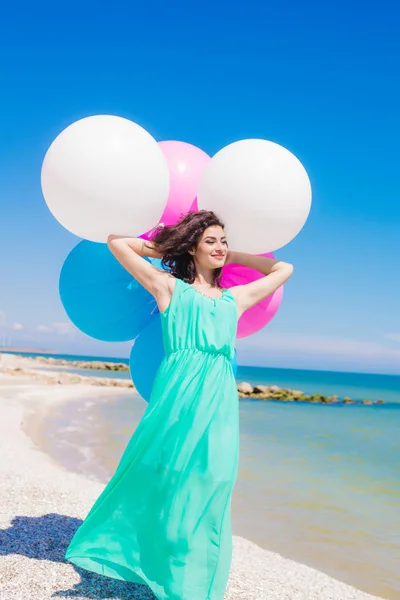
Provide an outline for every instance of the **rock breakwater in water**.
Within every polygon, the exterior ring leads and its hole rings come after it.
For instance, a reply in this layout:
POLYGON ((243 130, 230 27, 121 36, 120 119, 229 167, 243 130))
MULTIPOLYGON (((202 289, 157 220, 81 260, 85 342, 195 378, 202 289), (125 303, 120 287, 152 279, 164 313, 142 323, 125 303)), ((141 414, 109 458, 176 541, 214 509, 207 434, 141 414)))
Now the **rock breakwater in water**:
POLYGON ((289 402, 304 402, 326 404, 364 404, 368 405, 375 404, 383 404, 384 400, 380 399, 373 401, 368 399, 357 401, 347 397, 340 399, 336 395, 328 396, 318 394, 306 395, 303 391, 284 388, 281 388, 275 385, 259 385, 253 386, 245 381, 237 385, 239 398, 244 398, 264 400, 277 400, 289 402))
MULTIPOLYGON (((0 372, 10 375, 27 377, 31 380, 49 385, 69 385, 78 384, 113 387, 128 388, 135 391, 134 382, 130 379, 114 377, 110 378, 89 376, 65 372, 64 368, 79 368, 116 371, 129 371, 129 367, 122 363, 114 363, 98 361, 72 361, 43 357, 26 357, 8 354, 0 354, 0 372), (44 371, 40 371, 40 365, 46 365, 52 367, 64 367, 60 373, 54 369, 44 371)), ((340 398, 334 395, 328 396, 321 394, 308 395, 300 390, 281 388, 276 385, 258 385, 254 386, 247 382, 242 382, 237 385, 239 398, 255 400, 290 402, 302 402, 324 404, 362 404, 366 405, 383 404, 385 400, 379 399, 375 401, 367 399, 359 401, 354 400, 348 397, 340 398)))
POLYGON ((63 359, 57 359, 50 357, 37 357, 30 359, 39 364, 45 364, 51 366, 61 366, 63 367, 96 370, 117 371, 129 371, 129 366, 124 363, 120 363, 101 361, 70 361, 63 359))
POLYGON ((3 368, 0 368, 0 372, 9 375, 25 377, 29 377, 30 380, 49 385, 70 385, 77 384, 92 385, 114 387, 130 388, 134 389, 134 385, 131 379, 124 379, 100 377, 84 376, 63 372, 45 372, 38 370, 30 370, 17 367, 7 367, 3 368))

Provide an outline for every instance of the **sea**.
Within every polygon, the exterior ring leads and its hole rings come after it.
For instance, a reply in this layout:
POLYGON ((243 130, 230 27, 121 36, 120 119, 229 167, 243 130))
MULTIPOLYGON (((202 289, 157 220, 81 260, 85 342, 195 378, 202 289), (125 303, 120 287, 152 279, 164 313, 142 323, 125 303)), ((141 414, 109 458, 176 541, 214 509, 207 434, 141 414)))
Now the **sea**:
MULTIPOLYGON (((393 600, 400 600, 400 376, 390 375, 238 366, 237 381, 299 389, 307 394, 318 393, 361 400, 383 400, 384 404, 337 404, 329 405, 240 399, 240 450, 239 471, 232 502, 233 533, 247 538, 264 548, 323 571, 336 578, 372 594, 393 600)), ((100 400, 89 399, 58 406, 48 416, 44 425, 46 450, 67 467, 106 483, 113 474, 120 457, 147 405, 137 394, 125 391, 100 400)), ((127 359, 99 357, 56 355, 50 357, 68 360, 99 360, 128 363, 127 359)), ((67 368, 85 375, 129 377, 129 372, 92 371, 67 368)))

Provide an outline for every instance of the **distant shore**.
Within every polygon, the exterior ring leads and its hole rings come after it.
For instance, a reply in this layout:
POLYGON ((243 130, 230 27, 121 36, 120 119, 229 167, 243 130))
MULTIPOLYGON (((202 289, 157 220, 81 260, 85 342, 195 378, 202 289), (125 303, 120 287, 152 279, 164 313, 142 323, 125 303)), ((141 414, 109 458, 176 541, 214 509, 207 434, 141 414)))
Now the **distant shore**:
MULTIPOLYGON (((66 372, 67 369, 73 369, 101 370, 113 372, 129 372, 129 366, 122 362, 68 360, 42 356, 28 357, 12 353, 0 353, 0 372, 10 375, 24 376, 36 381, 50 385, 64 385, 81 384, 101 386, 129 388, 135 390, 134 382, 129 378, 87 376, 66 372), (46 371, 40 370, 40 366, 52 369, 46 371), (62 369, 61 373, 56 371, 57 367, 62 369)), ((306 394, 301 390, 282 388, 276 385, 253 385, 247 382, 237 383, 238 397, 244 399, 287 402, 307 403, 331 405, 336 404, 350 405, 354 404, 367 405, 380 405, 385 403, 383 399, 372 400, 368 399, 357 401, 347 396, 340 398, 336 395, 327 396, 322 394, 306 394)))
POLYGON ((39 355, 44 354, 56 354, 58 353, 52 350, 48 350, 42 349, 44 350, 32 349, 28 348, 0 347, 0 353, 19 353, 17 352, 24 353, 30 353, 39 355))

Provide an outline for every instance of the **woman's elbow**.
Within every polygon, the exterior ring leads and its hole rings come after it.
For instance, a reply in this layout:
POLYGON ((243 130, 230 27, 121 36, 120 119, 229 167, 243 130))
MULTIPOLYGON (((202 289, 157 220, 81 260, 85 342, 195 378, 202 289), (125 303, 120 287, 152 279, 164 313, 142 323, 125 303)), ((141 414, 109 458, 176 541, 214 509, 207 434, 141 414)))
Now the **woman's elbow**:
POLYGON ((120 236, 114 234, 110 234, 107 238, 107 244, 110 249, 111 249, 111 247, 115 246, 117 241, 120 239, 120 236))
POLYGON ((294 268, 292 264, 290 263, 282 263, 280 269, 278 270, 282 273, 281 274, 283 280, 283 284, 285 282, 292 276, 294 268))
POLYGON ((291 275, 293 272, 294 268, 293 264, 289 263, 285 263, 285 268, 288 272, 291 275))
POLYGON ((271 271, 271 272, 275 271, 287 274, 289 277, 293 272, 294 268, 292 264, 287 262, 279 261, 274 266, 271 271))

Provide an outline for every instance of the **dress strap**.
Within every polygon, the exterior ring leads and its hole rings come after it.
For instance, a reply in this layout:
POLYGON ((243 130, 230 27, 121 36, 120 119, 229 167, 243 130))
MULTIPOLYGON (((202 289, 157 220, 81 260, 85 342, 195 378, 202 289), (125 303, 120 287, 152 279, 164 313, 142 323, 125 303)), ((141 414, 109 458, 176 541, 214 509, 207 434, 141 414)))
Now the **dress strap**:
POLYGON ((161 316, 165 316, 170 312, 172 304, 173 305, 175 305, 181 292, 183 286, 181 285, 185 283, 180 278, 175 278, 175 283, 174 290, 173 290, 171 298, 170 303, 166 309, 162 312, 158 311, 159 312, 161 316))

